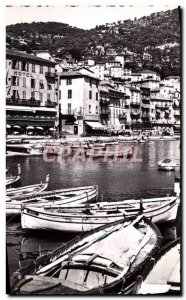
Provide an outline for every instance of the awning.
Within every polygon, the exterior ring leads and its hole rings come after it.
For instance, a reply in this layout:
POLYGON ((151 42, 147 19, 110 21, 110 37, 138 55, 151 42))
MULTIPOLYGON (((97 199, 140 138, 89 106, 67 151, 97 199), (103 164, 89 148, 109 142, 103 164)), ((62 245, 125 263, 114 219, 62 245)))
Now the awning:
POLYGON ((106 127, 99 122, 86 122, 88 121, 84 122, 89 126, 93 128, 91 129, 100 129, 104 130, 106 127))
POLYGON ((7 129, 10 129, 11 127, 8 123, 6 126, 7 129))
POLYGON ((174 124, 174 127, 179 129, 180 128, 180 124, 174 124))
POLYGON ((44 130, 43 127, 36 127, 36 129, 40 130, 44 130))
POLYGON ((31 111, 29 112, 37 111, 52 112, 56 112, 58 111, 54 108, 42 107, 36 107, 32 106, 34 107, 28 106, 15 106, 7 105, 6 108, 7 112, 8 110, 11 111, 29 111, 27 112, 31 111))
POLYGON ((12 126, 15 128, 20 128, 18 129, 22 128, 18 125, 12 126))
POLYGON ((33 126, 30 126, 26 127, 26 129, 34 129, 34 127, 33 126))

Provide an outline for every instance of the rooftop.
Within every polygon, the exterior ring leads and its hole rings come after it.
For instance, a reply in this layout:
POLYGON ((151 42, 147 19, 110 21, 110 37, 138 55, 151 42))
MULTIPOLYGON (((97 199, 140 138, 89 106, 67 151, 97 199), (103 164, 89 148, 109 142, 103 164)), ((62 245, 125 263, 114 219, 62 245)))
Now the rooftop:
POLYGON ((141 71, 141 73, 146 73, 153 74, 157 74, 159 73, 149 70, 145 70, 141 71))
POLYGON ((68 71, 70 72, 65 72, 60 75, 60 78, 65 78, 74 77, 79 78, 77 77, 81 78, 86 77, 94 79, 98 81, 100 81, 100 79, 92 75, 87 74, 83 74, 76 71, 68 71))
POLYGON ((30 54, 23 52, 18 51, 9 49, 6 49, 6 57, 12 57, 19 58, 21 60, 34 61, 40 63, 47 64, 45 65, 50 65, 54 67, 56 64, 56 62, 49 61, 49 60, 38 57, 32 54, 30 54))

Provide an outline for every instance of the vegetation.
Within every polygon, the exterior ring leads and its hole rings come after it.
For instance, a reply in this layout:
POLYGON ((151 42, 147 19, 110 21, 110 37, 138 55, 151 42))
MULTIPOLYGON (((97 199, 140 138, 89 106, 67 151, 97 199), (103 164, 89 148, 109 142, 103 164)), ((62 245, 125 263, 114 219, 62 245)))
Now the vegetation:
MULTIPOLYGON (((172 75, 180 75, 180 31, 179 10, 175 9, 156 13, 143 17, 139 19, 119 21, 111 24, 107 23, 105 25, 97 26, 93 29, 89 30, 85 30, 74 27, 67 24, 56 22, 34 22, 30 24, 26 23, 21 23, 7 26, 6 30, 7 32, 7 47, 29 52, 33 50, 47 49, 53 54, 59 57, 63 57, 68 51, 75 60, 79 60, 83 57, 94 56, 98 61, 108 56, 108 51, 111 49, 119 53, 124 53, 126 49, 138 55, 134 57, 130 56, 127 63, 128 67, 131 67, 134 72, 139 71, 140 68, 148 68, 160 72, 162 77, 172 75), (147 52, 152 55, 152 59, 148 60, 143 57, 143 52, 147 52), (162 45, 166 46, 161 48, 162 45)), ((126 59, 128 57, 126 51, 126 59)))

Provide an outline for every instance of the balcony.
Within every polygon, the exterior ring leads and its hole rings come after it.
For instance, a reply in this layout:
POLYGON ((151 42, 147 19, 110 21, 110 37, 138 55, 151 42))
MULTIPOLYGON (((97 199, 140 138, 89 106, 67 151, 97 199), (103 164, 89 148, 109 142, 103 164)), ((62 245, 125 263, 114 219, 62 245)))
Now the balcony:
POLYGON ((102 110, 100 111, 100 115, 105 116, 109 116, 110 114, 110 110, 105 109, 107 110, 102 110))
POLYGON ((118 99, 118 101, 121 97, 121 94, 116 92, 110 91, 109 92, 109 97, 114 99, 118 99))
POLYGON ((141 116, 141 118, 145 119, 149 119, 150 118, 150 114, 148 113, 143 113, 141 116))
POLYGON ((36 107, 40 106, 41 102, 40 100, 31 99, 27 100, 29 99, 21 99, 11 98, 7 98, 6 100, 6 104, 9 105, 15 105, 30 106, 38 106, 36 107))
POLYGON ((133 107, 139 107, 140 106, 140 102, 138 101, 131 101, 130 106, 133 107))
POLYGON ((134 116, 139 116, 140 114, 140 110, 131 110, 131 115, 134 116))
POLYGON ((55 108, 57 104, 56 102, 48 101, 46 101, 45 104, 46 107, 51 107, 55 108))
POLYGON ((173 121, 172 120, 160 119, 159 120, 155 120, 151 122, 154 124, 159 125, 173 125, 173 121))
POLYGON ((109 104, 110 102, 110 100, 109 99, 105 97, 106 98, 101 97, 100 100, 100 104, 109 104))
POLYGON ((118 115, 118 119, 121 120, 125 120, 127 117, 125 113, 118 115))
POLYGON ((163 104, 159 105, 161 104, 156 104, 155 107, 156 108, 165 110, 163 109, 171 109, 171 106, 166 104, 163 104))
POLYGON ((166 97, 162 95, 158 95, 160 96, 151 96, 151 100, 160 100, 164 101, 162 100, 167 101, 172 101, 172 97, 167 97, 166 95, 166 97))
POLYGON ((147 104, 142 103, 141 106, 142 109, 150 109, 150 104, 151 103, 147 104))
POLYGON ((56 74, 53 72, 45 72, 45 77, 54 78, 55 78, 56 74))
POLYGON ((7 113, 6 118, 7 120, 16 121, 20 121, 18 120, 23 121, 55 121, 56 117, 54 116, 45 116, 35 115, 37 116, 33 115, 34 116, 28 115, 8 115, 7 113))
POLYGON ((142 94, 141 98, 142 96, 142 102, 143 100, 149 102, 150 102, 150 96, 143 96, 142 94))

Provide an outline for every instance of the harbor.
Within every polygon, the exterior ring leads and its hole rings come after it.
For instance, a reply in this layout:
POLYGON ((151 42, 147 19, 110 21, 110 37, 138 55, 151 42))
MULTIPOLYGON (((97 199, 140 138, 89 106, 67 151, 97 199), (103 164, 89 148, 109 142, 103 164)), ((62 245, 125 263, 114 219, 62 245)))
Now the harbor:
MULTIPOLYGON (((139 143, 138 146, 140 149, 141 159, 133 162, 132 158, 127 160, 119 160, 109 159, 105 161, 100 157, 92 161, 79 159, 75 161, 65 160, 61 163, 57 159, 50 161, 45 161, 43 156, 23 156, 7 157, 7 167, 9 172, 16 176, 17 172, 17 164, 20 164, 21 172, 21 187, 27 186, 31 186, 42 181, 45 182, 45 178, 49 173, 49 179, 47 183, 47 190, 41 193, 45 195, 50 191, 64 189, 78 189, 78 187, 83 187, 98 186, 98 195, 96 200, 89 201, 92 206, 95 201, 103 204, 106 202, 115 204, 122 202, 126 204, 128 199, 144 199, 145 206, 145 199, 152 199, 166 197, 175 197, 175 174, 178 174, 180 170, 180 140, 154 140, 153 142, 139 143), (166 171, 158 170, 157 163, 167 157, 174 160, 176 164, 176 171, 166 171)), ((19 268, 27 265, 31 261, 39 256, 50 252, 80 234, 81 233, 69 230, 61 232, 50 229, 50 231, 44 230, 40 230, 32 231, 22 228, 20 219, 17 212, 7 219, 6 234, 8 265, 9 273, 10 277, 19 268)), ((178 208, 178 212, 174 221, 161 223, 158 227, 163 237, 163 246, 180 237, 180 208, 178 208)), ((127 143, 119 143, 124 149, 127 143)), ((7 195, 12 195, 7 189, 7 195)), ((28 190, 28 194, 25 199, 30 196, 28 190)), ((87 232, 82 232, 81 236, 87 232)), ((75 206, 82 205, 76 204, 75 206)), ((135 142, 129 144, 135 144, 135 142)))

